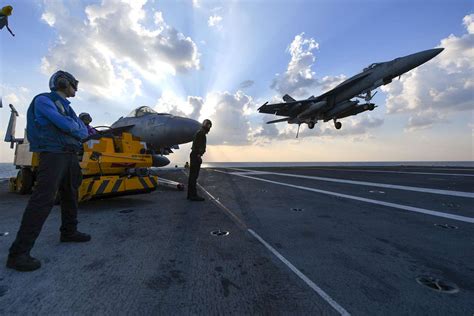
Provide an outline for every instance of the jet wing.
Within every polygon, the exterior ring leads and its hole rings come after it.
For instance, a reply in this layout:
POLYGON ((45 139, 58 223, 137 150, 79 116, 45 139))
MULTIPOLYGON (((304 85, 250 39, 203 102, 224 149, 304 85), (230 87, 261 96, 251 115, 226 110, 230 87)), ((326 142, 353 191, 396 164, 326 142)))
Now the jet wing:
POLYGON ((314 99, 309 99, 305 100, 295 101, 280 103, 270 104, 266 103, 257 110, 261 113, 272 114, 280 116, 293 116, 306 109, 306 105, 310 103, 314 103, 314 99), (298 112, 295 114, 297 108, 298 112))

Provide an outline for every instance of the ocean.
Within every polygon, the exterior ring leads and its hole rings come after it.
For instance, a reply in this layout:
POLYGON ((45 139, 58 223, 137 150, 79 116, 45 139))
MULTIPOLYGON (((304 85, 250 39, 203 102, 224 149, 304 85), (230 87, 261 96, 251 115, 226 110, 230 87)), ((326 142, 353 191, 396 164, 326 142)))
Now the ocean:
MULTIPOLYGON (((364 166, 368 167, 381 166, 414 166, 437 167, 469 167, 474 168, 474 161, 403 161, 385 162, 380 162, 207 162, 203 163, 203 168, 215 168, 238 167, 244 168, 247 167, 296 167, 319 166, 364 166)), ((5 179, 16 175, 17 171, 12 163, 0 163, 0 179, 5 179)), ((165 169, 174 168, 171 165, 165 169)), ((181 164, 179 167, 183 167, 181 164)))
POLYGON ((357 166, 361 167, 390 166, 413 166, 436 167, 474 167, 474 161, 395 161, 391 162, 383 161, 377 162, 204 162, 202 167, 213 168, 238 167, 304 167, 313 166, 317 167, 330 166, 357 166))
POLYGON ((0 179, 3 179, 11 177, 16 175, 18 171, 16 170, 15 166, 11 163, 0 163, 0 179))

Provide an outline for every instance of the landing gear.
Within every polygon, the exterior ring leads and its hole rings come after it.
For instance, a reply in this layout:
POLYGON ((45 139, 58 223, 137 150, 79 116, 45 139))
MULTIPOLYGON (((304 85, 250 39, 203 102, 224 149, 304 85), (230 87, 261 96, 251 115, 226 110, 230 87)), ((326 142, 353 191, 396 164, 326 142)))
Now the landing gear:
POLYGON ((308 124, 308 128, 311 129, 313 129, 315 127, 315 123, 313 122, 309 122, 308 124))
POLYGON ((15 180, 14 186, 17 192, 23 195, 31 193, 34 183, 34 178, 32 170, 28 168, 21 168, 18 172, 17 176, 15 180))
POLYGON ((334 124, 336 129, 339 129, 337 130, 341 129, 342 125, 342 123, 340 122, 336 122, 335 120, 334 124))
POLYGON ((372 99, 375 95, 376 95, 378 91, 377 91, 373 94, 372 95, 371 90, 369 90, 365 92, 365 95, 358 95, 357 98, 361 98, 365 100, 368 104, 372 99))

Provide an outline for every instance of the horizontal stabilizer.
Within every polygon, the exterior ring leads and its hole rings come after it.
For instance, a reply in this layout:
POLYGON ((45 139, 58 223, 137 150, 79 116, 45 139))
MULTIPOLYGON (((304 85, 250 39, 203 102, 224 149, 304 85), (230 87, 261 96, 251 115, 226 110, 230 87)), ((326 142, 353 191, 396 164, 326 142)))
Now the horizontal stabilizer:
POLYGON ((266 124, 269 124, 281 122, 289 122, 287 121, 291 118, 287 117, 285 118, 279 119, 267 122, 266 124))
POLYGON ((287 94, 286 93, 283 97, 283 100, 286 102, 292 102, 297 101, 289 95, 287 94))

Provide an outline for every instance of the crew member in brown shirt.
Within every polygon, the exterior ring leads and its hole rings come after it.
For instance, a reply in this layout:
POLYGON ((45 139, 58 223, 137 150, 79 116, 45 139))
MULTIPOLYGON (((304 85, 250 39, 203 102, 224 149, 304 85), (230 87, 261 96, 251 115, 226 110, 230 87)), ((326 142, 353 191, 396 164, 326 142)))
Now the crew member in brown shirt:
POLYGON ((212 126, 212 122, 208 119, 203 121, 201 129, 195 134, 194 138, 191 152, 190 157, 190 167, 188 183, 188 192, 187 199, 193 201, 204 201, 204 198, 199 196, 197 193, 197 189, 196 187, 202 161, 202 157, 206 150, 206 134, 208 134, 212 126))

